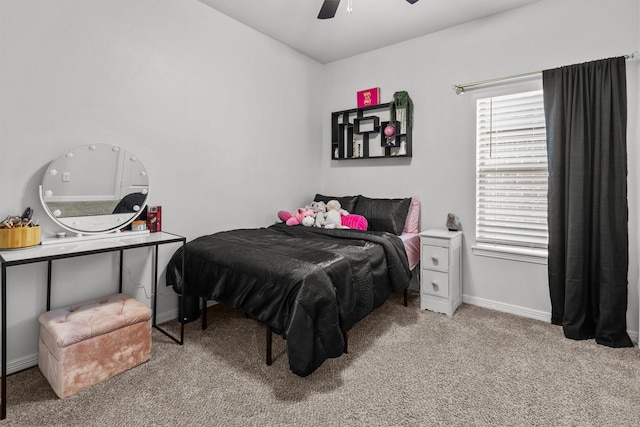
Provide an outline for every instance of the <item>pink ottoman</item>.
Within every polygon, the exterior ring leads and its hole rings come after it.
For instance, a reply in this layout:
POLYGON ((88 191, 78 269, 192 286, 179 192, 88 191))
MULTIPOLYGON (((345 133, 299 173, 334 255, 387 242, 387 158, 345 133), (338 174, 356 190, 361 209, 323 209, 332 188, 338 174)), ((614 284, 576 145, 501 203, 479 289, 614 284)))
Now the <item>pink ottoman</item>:
POLYGON ((107 297, 85 302, 74 306, 54 310, 40 314, 39 367, 60 399, 68 396, 138 365, 148 360, 151 348, 150 309, 129 295, 123 294, 116 294, 107 297))

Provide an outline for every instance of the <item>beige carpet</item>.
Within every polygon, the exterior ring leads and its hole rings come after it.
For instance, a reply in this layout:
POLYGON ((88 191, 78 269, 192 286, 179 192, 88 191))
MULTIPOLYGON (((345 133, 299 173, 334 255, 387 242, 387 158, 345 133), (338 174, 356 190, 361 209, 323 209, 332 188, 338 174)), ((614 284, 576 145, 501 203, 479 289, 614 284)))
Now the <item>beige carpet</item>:
MULTIPOLYGON (((419 309, 418 294, 410 293, 409 308, 403 307, 398 294, 354 327, 349 335, 349 354, 327 361, 311 376, 301 379, 290 372, 283 339, 274 336, 274 363, 270 368, 264 364, 265 330, 256 323, 220 305, 210 308, 210 328, 202 332, 197 321, 187 325, 186 344, 181 347, 154 330, 151 361, 66 399, 58 399, 36 367, 8 377, 8 416, 0 426, 283 426, 535 426, 640 426, 640 349, 612 349, 587 341, 578 342, 564 339, 560 328, 549 324, 467 305, 461 306, 451 318, 419 309)), ((173 321, 165 326, 175 328, 173 321)))

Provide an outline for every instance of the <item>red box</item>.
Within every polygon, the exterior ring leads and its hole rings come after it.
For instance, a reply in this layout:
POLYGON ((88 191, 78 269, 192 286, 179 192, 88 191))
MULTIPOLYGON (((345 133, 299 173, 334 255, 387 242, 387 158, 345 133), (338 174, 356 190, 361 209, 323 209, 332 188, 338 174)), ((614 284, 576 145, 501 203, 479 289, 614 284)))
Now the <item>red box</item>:
POLYGON ((157 232, 162 231, 161 223, 162 211, 162 206, 149 206, 147 210, 147 229, 151 232, 157 232))
POLYGON ((380 88, 372 88, 364 90, 357 92, 357 108, 362 108, 362 107, 378 105, 380 102, 380 88))

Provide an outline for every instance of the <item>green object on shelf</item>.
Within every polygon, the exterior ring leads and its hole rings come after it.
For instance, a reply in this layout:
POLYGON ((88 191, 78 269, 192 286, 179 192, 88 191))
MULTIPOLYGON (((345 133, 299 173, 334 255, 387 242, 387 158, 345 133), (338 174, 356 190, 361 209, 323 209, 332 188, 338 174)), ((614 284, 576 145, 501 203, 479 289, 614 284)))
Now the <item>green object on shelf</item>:
POLYGON ((398 91, 393 94, 392 100, 389 105, 389 109, 390 115, 391 120, 396 120, 396 111, 399 109, 405 109, 409 114, 409 122, 410 126, 413 126, 413 102, 410 96, 407 91, 398 91))

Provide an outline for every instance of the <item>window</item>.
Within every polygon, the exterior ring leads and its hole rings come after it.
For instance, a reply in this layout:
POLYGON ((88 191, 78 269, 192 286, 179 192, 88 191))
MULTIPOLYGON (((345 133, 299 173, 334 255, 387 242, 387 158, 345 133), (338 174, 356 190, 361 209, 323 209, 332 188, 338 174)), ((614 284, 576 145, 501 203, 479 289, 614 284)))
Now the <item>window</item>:
POLYGON ((548 238, 547 225, 547 188, 548 176, 543 95, 542 90, 477 100, 476 240, 479 246, 488 245, 504 250, 537 249, 546 255, 548 238))

